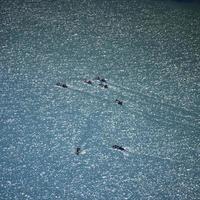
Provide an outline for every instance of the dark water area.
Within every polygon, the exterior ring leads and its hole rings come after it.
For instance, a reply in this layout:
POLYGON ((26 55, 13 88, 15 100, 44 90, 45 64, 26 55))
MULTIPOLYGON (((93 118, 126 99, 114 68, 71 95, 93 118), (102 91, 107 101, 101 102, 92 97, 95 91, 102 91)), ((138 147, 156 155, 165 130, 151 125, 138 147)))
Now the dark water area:
POLYGON ((127 0, 123 1, 65 0, 51 0, 47 1, 37 0, 13 0, 11 1, 1 1, 0 6, 0 150, 0 200, 45 200, 65 199, 82 200, 120 200, 124 199, 131 200, 169 200, 198 200, 200 195, 200 160, 200 49, 200 9, 197 5, 198 1, 127 0))
POLYGON ((173 1, 181 3, 200 3, 200 1, 198 0, 173 0, 173 1))
MULTIPOLYGON (((199 4, 200 2, 199 0, 167 0, 168 2, 172 1, 171 2, 181 3, 194 4, 199 4)), ((164 2, 166 2, 165 0, 164 2)), ((163 0, 160 0, 161 1, 163 0)), ((159 0, 158 0, 158 1, 159 1, 159 0)))

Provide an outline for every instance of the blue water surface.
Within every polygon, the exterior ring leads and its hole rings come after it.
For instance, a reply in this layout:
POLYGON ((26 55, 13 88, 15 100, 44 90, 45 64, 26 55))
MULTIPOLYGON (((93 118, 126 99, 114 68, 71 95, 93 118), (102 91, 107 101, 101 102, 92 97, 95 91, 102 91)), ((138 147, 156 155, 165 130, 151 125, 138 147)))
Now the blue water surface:
POLYGON ((147 0, 118 1, 94 0, 11 0, 2 0, 0 6, 1 19, 0 24, 0 78, 1 84, 0 95, 0 200, 7 200, 65 200, 151 200, 196 200, 200 198, 200 160, 200 101, 199 97, 200 75, 200 8, 195 1, 191 2, 147 0), (101 87, 97 76, 106 79, 108 88, 101 87), (119 145, 125 148, 126 152, 114 150, 111 145, 119 145), (75 154, 77 146, 81 148, 80 156, 75 154), (67 85, 67 88, 56 86, 58 82, 67 85), (122 105, 116 104, 115 99, 122 101, 122 105), (91 80, 93 84, 87 84, 83 80, 91 80))

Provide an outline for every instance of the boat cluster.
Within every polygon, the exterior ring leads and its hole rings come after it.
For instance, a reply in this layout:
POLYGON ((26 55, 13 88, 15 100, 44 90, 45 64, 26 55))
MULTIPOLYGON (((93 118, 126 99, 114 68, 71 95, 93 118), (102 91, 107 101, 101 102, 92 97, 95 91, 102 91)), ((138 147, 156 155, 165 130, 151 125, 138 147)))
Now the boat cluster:
MULTIPOLYGON (((98 76, 96 78, 92 80, 85 79, 84 78, 83 83, 93 86, 91 85, 94 85, 94 81, 98 81, 98 85, 103 88, 108 89, 109 87, 109 85, 106 79, 104 78, 102 78, 98 76)), ((112 145, 112 148, 118 150, 122 151, 126 151, 127 150, 123 147, 118 145, 112 145)), ((58 82, 57 81, 56 86, 61 87, 66 89, 69 88, 65 83, 58 82)), ((75 150, 75 154, 78 155, 79 155, 84 151, 79 147, 78 146, 75 150)), ((114 99, 116 100, 113 102, 117 103, 117 104, 122 106, 123 105, 123 101, 118 99, 114 99)))
MULTIPOLYGON (((94 83, 94 81, 98 81, 99 82, 98 85, 103 88, 108 89, 109 87, 109 86, 106 79, 104 78, 102 78, 98 76, 92 81, 92 80, 85 79, 84 78, 83 83, 88 84, 92 86, 94 83)), ((56 86, 64 88, 68 88, 68 86, 64 83, 58 82, 57 81, 56 86)), ((119 105, 123 105, 123 101, 118 99, 114 99, 116 100, 114 102, 119 105)))

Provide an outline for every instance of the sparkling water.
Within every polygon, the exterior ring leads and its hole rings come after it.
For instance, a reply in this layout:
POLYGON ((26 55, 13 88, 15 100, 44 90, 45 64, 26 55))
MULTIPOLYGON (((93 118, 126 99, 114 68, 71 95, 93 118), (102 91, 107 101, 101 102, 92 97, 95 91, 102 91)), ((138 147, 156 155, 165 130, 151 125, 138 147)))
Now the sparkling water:
POLYGON ((197 200, 200 196, 200 158, 200 101, 199 97, 200 75, 200 7, 197 1, 184 1, 134 0, 130 1, 80 0, 1 0, 0 7, 1 14, 0 27, 0 79, 1 83, 0 94, 0 153, 0 200, 65 200, 170 200, 197 200), (113 144, 123 147, 125 151, 113 149, 113 144), (80 148, 80 153, 76 154, 76 148, 80 148), (97 80, 98 76, 107 82, 97 80), (123 103, 118 104, 115 99, 123 103), (91 84, 86 83, 89 79, 91 84))

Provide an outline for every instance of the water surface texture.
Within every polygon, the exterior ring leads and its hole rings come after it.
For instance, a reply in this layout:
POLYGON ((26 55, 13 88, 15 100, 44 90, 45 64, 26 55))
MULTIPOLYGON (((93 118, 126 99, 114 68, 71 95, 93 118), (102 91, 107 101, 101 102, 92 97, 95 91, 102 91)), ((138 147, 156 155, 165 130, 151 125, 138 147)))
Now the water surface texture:
POLYGON ((200 198, 200 100, 199 96, 200 76, 200 6, 197 1, 126 0, 122 1, 88 0, 51 0, 47 1, 37 0, 1 0, 0 7, 0 112, 0 200, 152 200, 196 200, 200 198), (113 144, 121 146, 127 151, 122 151, 112 148, 113 144), (96 80, 97 76, 105 79, 107 83, 96 80), (85 83, 84 80, 90 80, 92 84, 85 83), (115 99, 123 103, 118 104, 115 99), (101 86, 106 84, 108 88, 101 86))

